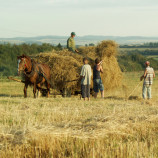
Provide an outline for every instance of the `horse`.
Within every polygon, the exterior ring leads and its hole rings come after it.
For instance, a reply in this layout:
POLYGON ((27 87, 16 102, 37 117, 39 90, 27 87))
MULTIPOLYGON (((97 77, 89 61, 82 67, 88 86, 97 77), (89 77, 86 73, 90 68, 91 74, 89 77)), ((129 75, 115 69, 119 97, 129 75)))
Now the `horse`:
POLYGON ((36 88, 38 91, 38 97, 40 97, 40 95, 41 87, 44 86, 47 88, 47 97, 49 97, 50 91, 50 77, 51 79, 50 71, 50 67, 48 65, 44 64, 37 63, 32 59, 30 57, 23 54, 22 56, 17 56, 18 62, 18 72, 19 76, 21 73, 23 77, 25 82, 24 91, 24 96, 26 99, 27 95, 27 89, 29 85, 33 85, 33 90, 34 98, 36 98, 36 88))

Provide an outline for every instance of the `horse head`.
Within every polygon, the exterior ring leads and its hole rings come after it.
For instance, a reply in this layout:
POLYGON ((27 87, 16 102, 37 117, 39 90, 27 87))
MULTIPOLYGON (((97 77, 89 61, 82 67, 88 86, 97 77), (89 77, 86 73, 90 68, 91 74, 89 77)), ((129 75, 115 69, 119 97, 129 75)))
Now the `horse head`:
POLYGON ((31 58, 23 54, 22 56, 17 56, 18 62, 18 74, 22 73, 20 72, 26 72, 24 73, 29 72, 30 72, 32 67, 31 60, 31 58))

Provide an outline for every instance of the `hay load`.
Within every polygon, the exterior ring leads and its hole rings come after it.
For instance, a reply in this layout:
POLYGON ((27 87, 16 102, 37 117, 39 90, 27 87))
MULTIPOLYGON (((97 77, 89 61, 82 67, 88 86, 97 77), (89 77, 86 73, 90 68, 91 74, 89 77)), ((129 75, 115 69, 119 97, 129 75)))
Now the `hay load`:
POLYGON ((103 59, 103 67, 104 73, 102 74, 102 78, 105 89, 106 90, 110 90, 121 85, 122 75, 122 73, 118 64, 116 56, 117 56, 118 48, 118 44, 113 41, 103 41, 97 45, 96 50, 96 54, 102 61, 103 59))
POLYGON ((78 87, 79 83, 79 80, 77 81, 70 82, 68 81, 80 79, 79 78, 80 72, 82 64, 82 58, 81 58, 77 60, 77 55, 74 56, 76 56, 76 60, 73 56, 73 54, 67 50, 65 50, 56 52, 55 51, 47 53, 42 53, 35 57, 37 62, 42 63, 47 63, 51 68, 51 83, 53 84, 54 88, 57 88, 58 90, 62 90, 65 88, 69 89, 70 87, 73 91, 74 90, 78 87), (68 53, 67 55, 65 54, 68 53))
POLYGON ((52 74, 51 80, 52 84, 59 90, 62 90, 63 88, 67 88, 72 90, 73 93, 76 90, 80 90, 80 81, 66 82, 69 81, 75 80, 79 78, 80 72, 82 65, 82 61, 83 57, 88 57, 90 62, 89 63, 92 67, 93 69, 95 58, 99 58, 103 61, 103 65, 104 73, 102 74, 102 78, 104 86, 106 91, 116 88, 121 85, 121 82, 122 74, 120 69, 116 58, 118 45, 113 41, 103 41, 100 43, 95 47, 80 47, 79 50, 80 54, 75 54, 65 49, 61 51, 57 51, 53 50, 52 52, 38 54, 35 58, 37 62, 43 63, 47 63, 51 68, 51 76, 52 74))

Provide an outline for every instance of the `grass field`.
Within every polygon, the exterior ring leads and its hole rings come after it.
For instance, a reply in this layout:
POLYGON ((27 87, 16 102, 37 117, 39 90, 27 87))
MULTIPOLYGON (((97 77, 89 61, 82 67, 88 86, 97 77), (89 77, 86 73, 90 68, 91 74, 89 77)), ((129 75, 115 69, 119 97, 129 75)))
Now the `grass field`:
MULTIPOLYGON (((147 51, 157 51, 158 53, 158 48, 119 48, 118 51, 119 51, 119 55, 126 54, 130 52, 135 53, 138 51, 142 52, 147 51)), ((148 58, 152 58, 156 60, 158 60, 158 55, 154 54, 156 55, 143 55, 148 58)))
POLYGON ((147 56, 147 58, 152 58, 156 60, 158 60, 158 55, 149 55, 151 56, 147 56))
POLYGON ((149 50, 158 51, 158 48, 119 48, 119 52, 125 52, 138 50, 141 51, 149 50))
POLYGON ((131 100, 126 99, 131 93, 134 88, 138 85, 140 76, 142 72, 139 73, 125 73, 124 75, 123 86, 114 91, 106 92, 105 99, 98 99, 96 100, 92 98, 90 102, 80 100, 80 97, 62 98, 59 96, 56 98, 45 98, 33 99, 32 88, 29 88, 27 100, 23 98, 23 83, 9 82, 5 79, 1 79, 0 90, 0 158, 56 158, 60 157, 79 158, 150 158, 154 158, 158 157, 158 101, 157 96, 158 82, 156 78, 152 87, 153 97, 152 101, 142 101, 141 96, 142 82, 132 94, 131 100))

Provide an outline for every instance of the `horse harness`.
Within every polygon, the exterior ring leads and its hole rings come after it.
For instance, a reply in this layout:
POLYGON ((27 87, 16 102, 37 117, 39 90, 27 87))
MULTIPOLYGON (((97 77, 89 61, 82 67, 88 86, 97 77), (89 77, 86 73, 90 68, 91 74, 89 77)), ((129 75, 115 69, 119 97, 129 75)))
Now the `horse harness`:
MULTIPOLYGON (((35 73, 36 72, 39 76, 38 82, 36 83, 40 83, 42 81, 43 77, 44 77, 47 82, 52 86, 50 87, 54 87, 55 89, 56 86, 52 84, 50 80, 46 77, 44 72, 42 68, 38 66, 39 71, 35 70, 34 65, 33 61, 34 62, 31 58, 31 65, 32 63, 31 71, 30 72, 24 71, 25 76, 28 78, 32 77, 35 73)), ((68 81, 64 81, 66 85, 67 82, 72 82, 80 80, 78 79, 80 78, 74 80, 68 81)), ((27 67, 25 59, 24 58, 25 69, 27 67)))
MULTIPOLYGON (((39 71, 35 70, 35 67, 32 59, 31 58, 31 63, 32 65, 30 73, 29 71, 28 73, 27 68, 24 72, 25 76, 28 78, 32 77, 36 72, 39 76, 39 80, 38 83, 40 83, 41 82, 43 77, 45 78, 43 74, 43 71, 41 70, 41 66, 40 68, 37 64, 39 71)), ((24 58, 25 69, 27 66, 24 58)))

